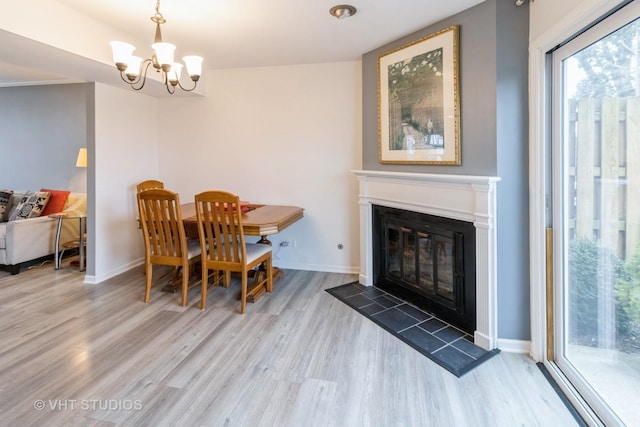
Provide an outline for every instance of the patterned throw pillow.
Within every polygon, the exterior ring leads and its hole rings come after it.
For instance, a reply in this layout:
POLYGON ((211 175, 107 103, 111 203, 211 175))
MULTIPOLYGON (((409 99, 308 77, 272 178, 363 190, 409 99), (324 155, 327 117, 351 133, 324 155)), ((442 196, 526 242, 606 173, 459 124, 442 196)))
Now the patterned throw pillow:
POLYGON ((50 192, 27 192, 10 214, 9 221, 33 218, 40 216, 41 213, 47 204, 50 197, 50 192))
POLYGON ((5 210, 4 217, 3 219, 5 222, 9 220, 10 216, 23 197, 26 193, 22 192, 16 192, 14 189, 14 192, 5 210))
POLYGON ((0 222, 5 222, 8 216, 9 215, 5 215, 5 212, 7 212, 7 207, 11 199, 12 193, 13 195, 13 190, 0 190, 0 222))

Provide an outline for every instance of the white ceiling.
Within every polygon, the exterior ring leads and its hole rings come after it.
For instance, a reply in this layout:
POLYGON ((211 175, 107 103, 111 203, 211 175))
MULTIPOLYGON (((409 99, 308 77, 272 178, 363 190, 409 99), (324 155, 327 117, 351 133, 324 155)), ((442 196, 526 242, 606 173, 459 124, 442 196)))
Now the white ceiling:
MULTIPOLYGON (((485 0, 352 0, 348 2, 357 8, 357 13, 350 18, 339 20, 329 15, 329 8, 340 3, 330 0, 161 0, 160 11, 168 22, 162 26, 164 40, 177 45, 176 58, 191 54, 204 56, 204 68, 211 69, 288 65, 295 64, 348 61, 360 59, 362 54, 437 22, 447 17, 480 3, 485 0)), ((149 40, 149 45, 153 42, 154 25, 149 19, 155 12, 156 0, 52 0, 89 16, 131 36, 131 40, 149 40)), ((53 81, 66 76, 44 70, 15 58, 8 59, 6 53, 0 65, 0 85, 27 84, 34 81, 53 81)), ((151 46, 137 46, 137 55, 150 57, 151 46)))

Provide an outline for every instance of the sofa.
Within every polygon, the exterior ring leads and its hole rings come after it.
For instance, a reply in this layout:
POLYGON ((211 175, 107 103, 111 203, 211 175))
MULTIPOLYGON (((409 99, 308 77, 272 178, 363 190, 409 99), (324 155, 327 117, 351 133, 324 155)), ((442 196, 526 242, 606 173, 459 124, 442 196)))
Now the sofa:
MULTIPOLYGON (((7 270, 14 274, 19 274, 21 266, 34 263, 51 257, 55 252, 55 239, 58 220, 47 216, 53 213, 66 212, 78 213, 86 215, 86 194, 66 191, 42 189, 38 192, 24 191, 0 190, 0 269, 7 270)), ((59 244, 79 239, 79 219, 64 219, 62 223, 59 244)))

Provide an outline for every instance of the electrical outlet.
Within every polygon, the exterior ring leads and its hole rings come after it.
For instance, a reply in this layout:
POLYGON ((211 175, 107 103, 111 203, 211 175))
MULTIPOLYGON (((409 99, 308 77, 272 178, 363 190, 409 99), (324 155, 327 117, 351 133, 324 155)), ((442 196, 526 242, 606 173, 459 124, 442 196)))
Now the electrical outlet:
POLYGON ((291 241, 285 241, 287 240, 283 241, 280 244, 281 247, 296 247, 296 242, 295 240, 291 241))

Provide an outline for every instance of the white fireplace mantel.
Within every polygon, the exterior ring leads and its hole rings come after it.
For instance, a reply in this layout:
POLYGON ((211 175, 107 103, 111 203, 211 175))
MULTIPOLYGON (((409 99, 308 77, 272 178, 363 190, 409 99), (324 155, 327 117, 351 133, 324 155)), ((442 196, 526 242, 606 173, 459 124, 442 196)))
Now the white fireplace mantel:
POLYGON ((428 174, 354 170, 359 182, 360 228, 360 283, 369 286, 373 285, 372 205, 384 206, 435 215, 442 217, 472 222, 476 231, 476 329, 474 333, 474 343, 488 350, 496 348, 498 343, 497 326, 497 272, 496 197, 496 185, 500 177, 428 174))

